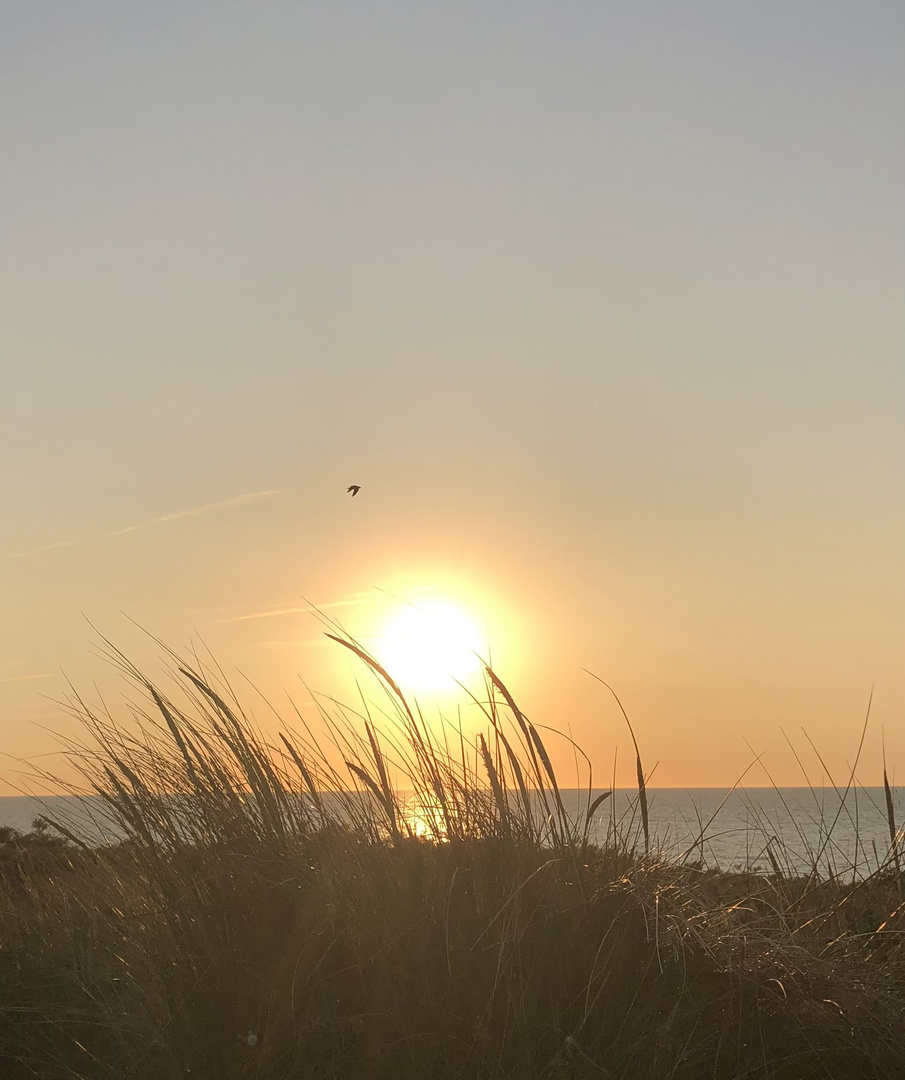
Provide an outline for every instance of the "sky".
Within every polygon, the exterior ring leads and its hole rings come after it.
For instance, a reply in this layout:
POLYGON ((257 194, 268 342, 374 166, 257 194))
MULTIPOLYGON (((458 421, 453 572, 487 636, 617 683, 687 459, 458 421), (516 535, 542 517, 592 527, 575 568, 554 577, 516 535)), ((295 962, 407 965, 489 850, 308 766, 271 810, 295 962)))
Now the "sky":
MULTIPOLYGON (((804 728, 837 778, 852 764, 872 689, 871 715, 859 776, 879 783, 882 738, 891 772, 905 778, 905 242, 905 8, 878 0, 644 3, 463 0, 58 2, 11 0, 0 11, 0 370, 0 794, 22 790, 36 768, 66 772, 57 741, 78 729, 57 703, 70 683, 128 721, 121 682, 97 652, 101 633, 156 676, 162 668, 156 637, 178 650, 207 646, 265 727, 276 724, 257 691, 283 711, 287 694, 306 711, 315 692, 355 697, 352 658, 325 639, 311 604, 403 669, 420 632, 397 633, 405 612, 460 612, 531 719, 572 734, 594 761, 599 783, 633 782, 631 747, 618 706, 588 670, 614 687, 632 719, 653 786, 804 783, 786 736, 820 777, 804 728)), ((565 787, 575 771, 570 747, 550 736, 565 787)), ((427 709, 448 693, 428 680, 416 690, 427 709)))

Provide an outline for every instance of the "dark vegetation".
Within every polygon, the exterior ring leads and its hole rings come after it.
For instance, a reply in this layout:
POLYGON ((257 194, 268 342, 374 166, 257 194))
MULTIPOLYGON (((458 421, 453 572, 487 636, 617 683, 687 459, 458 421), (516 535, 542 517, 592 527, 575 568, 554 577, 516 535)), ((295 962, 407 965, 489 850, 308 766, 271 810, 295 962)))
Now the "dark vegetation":
POLYGON ((486 733, 472 742, 450 722, 426 724, 383 670, 352 641, 344 642, 374 674, 385 694, 380 707, 357 717, 342 709, 320 718, 329 745, 318 743, 300 717, 271 744, 244 714, 220 675, 201 664, 179 665, 178 687, 169 697, 115 653, 115 659, 143 695, 128 724, 73 700, 88 735, 69 750, 115 843, 87 845, 73 822, 42 822, 28 835, 0 829, 0 1075, 7 1080, 176 1080, 462 1080, 623 1078, 689 1080, 897 1078, 905 1077, 905 914, 892 822, 890 857, 858 882, 823 876, 718 872, 655 856, 648 830, 641 754, 637 829, 611 821, 605 842, 590 843, 592 819, 607 812, 606 796, 590 797, 580 816, 566 814, 541 733, 521 713, 497 675, 487 672, 486 733))

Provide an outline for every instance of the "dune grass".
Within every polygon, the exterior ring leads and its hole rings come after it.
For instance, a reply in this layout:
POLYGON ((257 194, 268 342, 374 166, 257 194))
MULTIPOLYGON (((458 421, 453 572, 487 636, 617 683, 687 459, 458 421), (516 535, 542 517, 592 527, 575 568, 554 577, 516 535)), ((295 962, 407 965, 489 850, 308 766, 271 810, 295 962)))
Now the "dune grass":
POLYGON ((472 739, 450 720, 427 722, 383 668, 356 641, 337 635, 381 687, 377 702, 355 713, 335 705, 318 718, 319 739, 299 714, 269 740, 244 710, 218 670, 174 657, 173 690, 154 684, 111 647, 109 654, 139 694, 123 720, 74 696, 69 706, 83 723, 84 740, 67 748, 109 844, 88 844, 74 821, 45 821, 30 835, 0 830, 0 1076, 11 1078, 322 1080, 581 1080, 594 1077, 691 1080, 905 1077, 905 918, 896 824, 890 819, 890 850, 873 872, 860 878, 783 873, 778 853, 773 874, 725 873, 659 854, 649 830, 645 775, 636 741, 641 829, 622 826, 590 779, 581 812, 567 812, 540 728, 523 715, 499 674, 487 669, 483 732, 472 739))

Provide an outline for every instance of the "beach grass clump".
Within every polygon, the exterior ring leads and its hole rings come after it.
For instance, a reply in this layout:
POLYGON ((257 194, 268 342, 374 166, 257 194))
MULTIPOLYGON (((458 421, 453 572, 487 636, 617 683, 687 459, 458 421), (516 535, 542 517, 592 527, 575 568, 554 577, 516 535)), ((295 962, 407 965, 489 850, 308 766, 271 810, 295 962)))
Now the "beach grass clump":
POLYGON ((659 855, 649 829, 641 753, 635 742, 643 816, 637 828, 595 828, 595 816, 612 804, 590 782, 581 812, 567 812, 540 728, 523 714, 501 676, 488 668, 482 707, 486 729, 471 736, 447 719, 429 724, 382 667, 357 642, 340 638, 377 681, 376 703, 357 713, 335 706, 310 724, 297 714, 271 739, 260 730, 216 671, 176 659, 171 690, 151 682, 115 650, 111 655, 140 695, 125 721, 73 698, 86 737, 68 747, 101 844, 74 820, 45 821, 33 834, 0 833, 0 1075, 6 1077, 243 1080, 461 1080, 625 1078, 691 1080, 897 1078, 905 1075, 905 964, 902 883, 892 854, 875 873, 854 883, 812 874, 723 873, 659 855))

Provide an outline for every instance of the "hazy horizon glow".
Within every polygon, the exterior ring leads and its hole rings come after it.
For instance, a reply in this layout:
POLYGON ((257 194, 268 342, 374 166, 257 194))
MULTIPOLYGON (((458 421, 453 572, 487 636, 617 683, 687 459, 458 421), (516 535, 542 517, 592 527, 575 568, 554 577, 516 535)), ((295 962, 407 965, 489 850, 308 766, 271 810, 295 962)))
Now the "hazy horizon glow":
MULTIPOLYGON (((445 2, 116 4, 95 0, 68 7, 37 0, 7 10, 0 42, 0 115, 7 161, 2 190, 0 472, 0 706, 6 779, 59 760, 49 729, 75 731, 53 700, 96 684, 112 703, 120 685, 93 652, 94 626, 154 674, 161 650, 134 623, 178 650, 202 643, 277 705, 300 684, 339 697, 356 692, 350 656, 326 642, 316 609, 364 639, 379 634, 396 607, 440 598, 462 610, 488 640, 495 665, 529 716, 570 733, 606 775, 630 786, 633 767, 621 714, 586 668, 614 686, 631 714, 656 786, 728 786, 758 753, 779 784, 802 781, 782 732, 799 745, 803 726, 840 776, 853 758, 872 686, 875 694, 862 769, 877 779, 883 730, 889 767, 905 770, 905 421, 904 9, 890 2, 639 5, 445 2)), ((563 739, 555 760, 569 774, 573 752, 563 739)), ((408 671, 427 701, 437 687, 408 671)))

